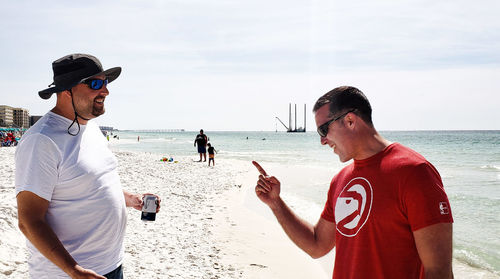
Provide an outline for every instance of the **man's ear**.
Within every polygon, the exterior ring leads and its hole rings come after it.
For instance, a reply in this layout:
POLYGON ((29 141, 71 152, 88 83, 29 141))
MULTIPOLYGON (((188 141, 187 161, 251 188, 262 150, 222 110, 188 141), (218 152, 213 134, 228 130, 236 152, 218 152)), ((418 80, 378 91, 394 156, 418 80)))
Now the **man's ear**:
POLYGON ((71 92, 69 90, 65 90, 57 93, 58 97, 71 97, 71 92))
POLYGON ((355 114, 351 113, 348 113, 344 118, 345 124, 346 124, 348 128, 354 128, 358 119, 357 119, 355 114))

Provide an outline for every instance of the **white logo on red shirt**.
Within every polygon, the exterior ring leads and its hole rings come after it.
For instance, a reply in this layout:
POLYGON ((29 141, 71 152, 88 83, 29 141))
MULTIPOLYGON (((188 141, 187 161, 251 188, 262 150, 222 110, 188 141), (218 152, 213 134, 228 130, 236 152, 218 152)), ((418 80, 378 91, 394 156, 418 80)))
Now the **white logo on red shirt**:
POLYGON ((367 221, 371 210, 373 198, 373 192, 369 181, 361 177, 353 179, 346 185, 337 198, 335 206, 335 219, 337 231, 338 231, 343 235, 349 237, 355 236, 367 221))
POLYGON ((449 214, 449 208, 447 202, 440 202, 439 205, 441 215, 445 215, 449 214))

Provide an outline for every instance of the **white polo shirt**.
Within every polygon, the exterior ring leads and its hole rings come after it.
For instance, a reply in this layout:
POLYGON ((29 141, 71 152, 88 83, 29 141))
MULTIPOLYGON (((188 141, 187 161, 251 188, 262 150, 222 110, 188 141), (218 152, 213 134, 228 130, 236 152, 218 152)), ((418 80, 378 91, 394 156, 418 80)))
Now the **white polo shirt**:
MULTIPOLYGON (((71 136, 66 132, 72 121, 55 113, 49 112, 24 134, 17 147, 15 158, 16 164, 16 173, 15 177, 16 195, 22 191, 30 191, 49 202, 46 220, 66 249, 81 267, 93 270, 99 274, 105 274, 117 268, 122 262, 124 251, 123 245, 126 223, 126 207, 124 197, 117 170, 117 160, 109 149, 106 140, 95 123, 88 121, 87 125, 81 125, 81 132, 76 136, 71 136)), ((30 256, 28 261, 31 278, 69 278, 65 273, 42 255, 31 243, 27 241, 30 256)))

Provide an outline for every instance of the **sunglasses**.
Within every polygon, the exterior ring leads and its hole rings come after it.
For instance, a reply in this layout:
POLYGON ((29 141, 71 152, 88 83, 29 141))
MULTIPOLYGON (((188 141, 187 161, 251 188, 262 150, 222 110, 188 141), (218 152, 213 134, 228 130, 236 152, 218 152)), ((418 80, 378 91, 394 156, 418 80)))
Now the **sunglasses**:
POLYGON ((89 79, 82 82, 82 83, 86 84, 90 88, 94 90, 98 90, 102 88, 102 87, 107 85, 108 83, 108 79, 103 80, 99 79, 89 79))
POLYGON ((317 130, 318 134, 322 137, 326 137, 326 136, 328 133, 330 124, 331 124, 336 121, 347 115, 347 114, 355 111, 357 109, 351 109, 345 113, 326 122, 318 127, 317 130))

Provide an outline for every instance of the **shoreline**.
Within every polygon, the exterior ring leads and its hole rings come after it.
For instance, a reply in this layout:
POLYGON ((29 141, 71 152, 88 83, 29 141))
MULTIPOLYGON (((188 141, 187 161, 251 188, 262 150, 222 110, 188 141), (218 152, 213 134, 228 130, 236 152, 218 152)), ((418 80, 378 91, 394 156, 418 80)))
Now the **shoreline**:
MULTIPOLYGON (((228 190, 225 194, 217 203, 228 209, 221 212, 217 217, 219 224, 224 224, 216 228, 215 236, 220 239, 226 244, 222 259, 223 263, 230 263, 246 275, 242 278, 288 278, 292 279, 311 278, 326 279, 331 277, 331 273, 322 269, 319 260, 315 260, 296 247, 281 228, 277 221, 264 216, 257 210, 248 206, 248 199, 252 199, 256 202, 261 203, 256 196, 248 197, 249 193, 253 194, 253 184, 257 175, 256 170, 254 175, 251 171, 242 179, 241 188, 228 190)), ((262 205, 265 210, 269 210, 266 206, 262 205)))

